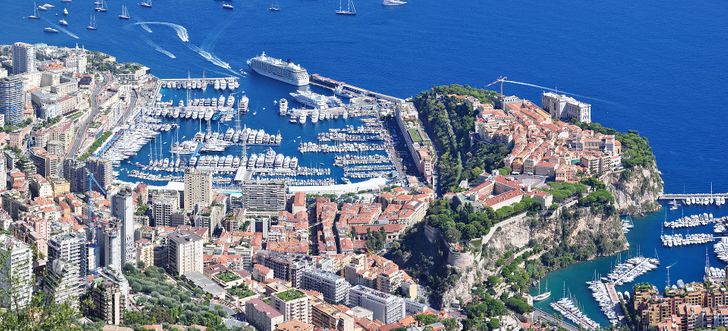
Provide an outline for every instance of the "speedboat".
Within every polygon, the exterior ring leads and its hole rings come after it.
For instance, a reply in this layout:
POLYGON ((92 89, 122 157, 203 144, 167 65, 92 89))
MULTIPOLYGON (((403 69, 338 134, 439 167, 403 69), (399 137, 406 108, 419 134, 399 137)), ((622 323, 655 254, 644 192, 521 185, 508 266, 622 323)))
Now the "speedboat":
POLYGON ((225 9, 232 10, 234 9, 233 5, 232 5, 228 3, 223 3, 222 7, 225 9))
POLYGON ((60 19, 59 21, 59 25, 64 26, 68 26, 68 22, 64 19, 60 19))
POLYGON ((50 27, 46 27, 44 30, 44 32, 49 33, 57 33, 60 32, 56 29, 50 27))

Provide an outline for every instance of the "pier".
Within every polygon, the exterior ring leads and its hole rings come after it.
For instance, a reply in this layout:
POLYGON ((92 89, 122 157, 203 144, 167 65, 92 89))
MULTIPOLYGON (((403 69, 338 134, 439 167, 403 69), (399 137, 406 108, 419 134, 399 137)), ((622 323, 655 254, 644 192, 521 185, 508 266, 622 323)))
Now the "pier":
POLYGON ((381 99, 396 103, 401 103, 405 101, 403 99, 372 91, 329 78, 316 74, 310 75, 309 83, 314 85, 332 90, 338 94, 343 94, 349 97, 356 96, 356 95, 365 96, 381 99))

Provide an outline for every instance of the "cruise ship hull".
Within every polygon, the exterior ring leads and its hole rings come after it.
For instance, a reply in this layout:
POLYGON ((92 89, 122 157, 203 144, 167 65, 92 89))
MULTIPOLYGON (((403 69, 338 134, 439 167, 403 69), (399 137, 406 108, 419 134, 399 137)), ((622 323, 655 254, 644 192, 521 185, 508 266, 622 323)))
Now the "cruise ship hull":
POLYGON ((305 86, 309 84, 309 78, 303 79, 293 79, 286 77, 264 70, 259 69, 255 67, 251 68, 257 73, 264 76, 284 82, 296 86, 305 86))

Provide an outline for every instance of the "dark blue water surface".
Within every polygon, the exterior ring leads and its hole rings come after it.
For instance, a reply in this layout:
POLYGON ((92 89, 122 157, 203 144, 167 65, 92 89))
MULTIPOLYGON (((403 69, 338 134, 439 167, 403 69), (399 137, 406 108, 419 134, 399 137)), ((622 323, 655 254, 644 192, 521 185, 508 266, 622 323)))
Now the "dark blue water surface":
MULTIPOLYGON (((635 129, 649 138, 664 177, 666 192, 708 191, 712 181, 715 191, 728 191, 728 180, 725 169, 728 162, 728 120, 724 113, 728 100, 728 2, 722 0, 688 1, 534 1, 475 1, 471 0, 413 1, 400 8, 384 8, 378 0, 357 1, 357 17, 336 16, 337 0, 280 0, 281 13, 269 13, 270 2, 262 0, 234 1, 235 11, 223 11, 220 2, 209 0, 157 0, 152 10, 139 7, 134 0, 126 1, 132 16, 130 23, 117 19, 122 0, 109 0, 109 13, 97 15, 98 31, 91 32, 84 29, 94 8, 91 0, 70 3, 69 29, 79 40, 66 34, 48 35, 41 30, 59 19, 54 15, 65 7, 57 0, 46 0, 57 6, 38 21, 23 19, 32 12, 32 0, 4 1, 0 11, 0 42, 26 41, 72 46, 77 43, 115 55, 122 61, 137 61, 150 67, 155 75, 165 78, 193 75, 223 76, 232 73, 203 58, 196 50, 202 49, 232 66, 234 73, 245 67, 245 60, 262 51, 303 64, 310 71, 396 96, 408 97, 437 84, 458 83, 483 86, 505 74, 511 79, 550 87, 590 97, 594 120, 621 130, 635 129), (141 21, 170 22, 187 28, 190 43, 182 42, 172 27, 154 24, 150 34, 133 23, 141 21), (174 54, 172 59, 157 49, 174 54)), ((272 129, 277 125, 284 131, 284 142, 311 131, 313 126, 295 129, 283 119, 261 115, 263 106, 273 111, 272 101, 285 95, 294 88, 252 74, 241 79, 241 86, 251 98, 251 108, 260 109, 257 116, 245 119, 249 127, 272 129)), ((705 246, 665 250, 657 248, 664 266, 643 278, 664 285, 665 264, 680 261, 672 271, 673 279, 697 280, 701 278, 705 246)), ((582 285, 596 269, 603 273, 615 258, 580 264, 552 274, 548 280, 558 298, 563 279, 571 283, 590 316, 604 322, 582 285)), ((636 228, 628 235, 633 248, 651 253, 658 245, 660 213, 636 220, 636 228)), ((540 89, 506 84, 506 92, 539 101, 540 89)), ((687 212, 704 212, 706 208, 694 208, 687 212)), ((673 212, 669 219, 680 217, 673 212)))

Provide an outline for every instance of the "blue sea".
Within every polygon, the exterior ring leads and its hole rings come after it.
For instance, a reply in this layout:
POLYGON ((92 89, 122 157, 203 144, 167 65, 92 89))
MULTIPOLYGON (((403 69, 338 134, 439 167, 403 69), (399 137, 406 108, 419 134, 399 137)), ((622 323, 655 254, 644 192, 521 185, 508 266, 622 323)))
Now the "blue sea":
MULTIPOLYGON (((42 19, 34 22, 23 18, 33 12, 31 0, 5 1, 0 6, 0 43, 21 41, 71 46, 78 44, 115 55, 119 60, 141 62, 162 78, 194 76, 226 76, 247 68, 244 61, 262 51, 303 64, 309 71, 398 97, 412 96, 434 85, 458 83, 482 87, 504 74, 511 80, 568 91, 593 104, 593 120, 621 130, 636 130, 650 139, 668 192, 707 192, 712 182, 714 191, 728 191, 727 163, 728 119, 724 114, 728 99, 728 2, 722 0, 686 1, 581 1, 549 0, 482 1, 464 0, 432 1, 413 0, 403 7, 383 7, 378 0, 356 1, 357 17, 336 16, 337 0, 282 0, 278 14, 266 10, 272 3, 262 0, 232 1, 236 10, 225 11, 218 0, 157 0, 152 9, 140 8, 134 0, 126 1, 133 19, 127 22, 117 19, 123 0, 108 0, 109 13, 96 14, 98 31, 85 30, 93 11, 93 2, 76 0, 69 4, 69 33, 45 34, 42 28, 54 25, 64 5, 57 0, 45 0, 57 7, 41 14, 42 19), (139 27, 138 22, 149 22, 150 33, 139 27), (223 68, 227 62, 233 70, 223 68)), ((273 109, 272 101, 286 95, 294 88, 250 74, 241 78, 241 86, 251 98, 251 107, 258 110, 258 116, 244 119, 250 127, 280 128, 287 140, 315 132, 315 126, 294 129, 283 119, 265 115, 273 109)), ((671 270, 673 279, 697 280, 701 278, 705 247, 657 249, 664 267, 644 277, 648 280, 664 285, 665 263, 680 262, 671 270)), ((581 284, 590 278, 595 268, 603 273, 614 257, 570 267, 549 276, 549 282, 557 298, 564 280, 572 284, 588 314, 599 321, 605 322, 581 284)), ((648 254, 656 248, 662 213, 635 220, 636 227, 628 236, 633 248, 648 254)), ((507 83, 504 92, 539 101, 541 89, 507 83)), ((684 213, 705 212, 707 208, 692 208, 684 213)), ((678 218, 674 211, 667 218, 678 218)))

